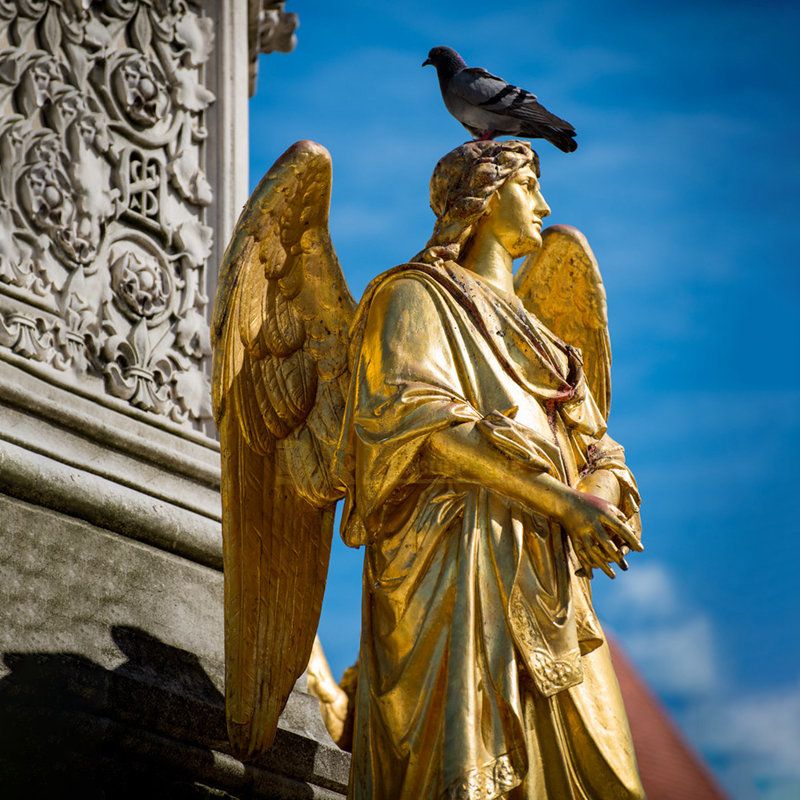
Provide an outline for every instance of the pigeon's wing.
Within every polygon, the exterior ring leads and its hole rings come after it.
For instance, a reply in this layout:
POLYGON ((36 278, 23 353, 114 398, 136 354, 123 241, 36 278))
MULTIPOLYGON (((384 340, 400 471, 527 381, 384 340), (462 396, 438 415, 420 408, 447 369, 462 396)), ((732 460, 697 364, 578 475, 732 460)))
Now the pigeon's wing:
POLYGON ((527 309, 536 316, 560 338, 581 350, 588 384, 603 416, 607 419, 611 401, 611 353, 605 290, 597 261, 584 235, 572 226, 554 225, 542 232, 543 246, 525 260, 515 276, 515 290, 527 309))
POLYGON ((223 260, 212 322, 213 354, 213 403, 221 444, 225 623, 226 707, 230 743, 245 757, 266 750, 274 738, 279 717, 294 684, 308 663, 318 622, 327 573, 337 490, 333 487, 328 468, 339 433, 349 379, 348 331, 355 307, 331 243, 328 228, 332 162, 326 149, 312 142, 299 142, 282 155, 261 181, 242 212, 223 260))
POLYGON ((537 96, 522 88, 508 83, 502 79, 480 68, 468 68, 462 70, 453 77, 447 89, 463 100, 488 112, 514 118, 529 126, 543 126, 574 134, 574 127, 568 122, 547 111, 537 100, 537 96))
MULTIPOLYGON (((451 78, 447 90, 469 104, 501 114, 507 98, 518 95, 522 90, 515 86, 481 68, 464 68, 451 78)), ((535 100, 535 96, 524 93, 535 100)))

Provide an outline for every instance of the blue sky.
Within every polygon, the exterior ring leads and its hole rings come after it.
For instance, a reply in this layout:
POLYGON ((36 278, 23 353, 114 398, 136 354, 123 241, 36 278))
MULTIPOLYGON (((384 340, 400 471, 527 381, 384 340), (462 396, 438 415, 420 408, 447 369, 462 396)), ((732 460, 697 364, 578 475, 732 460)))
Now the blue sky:
MULTIPOLYGON (((335 164, 331 224, 334 242, 355 297, 375 274, 406 260, 423 246, 433 225, 426 190, 435 161, 467 137, 441 104, 434 72, 419 66, 431 45, 452 45, 467 59, 535 92, 545 105, 577 126, 580 148, 569 156, 540 141, 543 191, 553 211, 550 222, 576 225, 587 235, 601 264, 608 293, 614 361, 611 433, 624 444, 641 484, 647 550, 618 581, 594 580, 598 611, 734 798, 781 800, 800 797, 800 526, 797 502, 800 473, 800 357, 798 351, 800 143, 800 4, 785 2, 504 2, 288 2, 302 20, 294 53, 261 58, 258 93, 251 103, 251 184, 295 139, 313 138, 330 149, 335 164)), ((358 640, 361 554, 336 541, 320 633, 336 672, 355 659, 358 640)))

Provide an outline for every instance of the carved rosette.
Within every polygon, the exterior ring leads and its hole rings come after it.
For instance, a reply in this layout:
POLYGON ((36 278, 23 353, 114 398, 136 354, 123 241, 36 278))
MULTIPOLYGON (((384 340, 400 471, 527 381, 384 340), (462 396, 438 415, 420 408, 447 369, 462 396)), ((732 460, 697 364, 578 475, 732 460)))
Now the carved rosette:
POLYGON ((182 425, 199 428, 210 415, 205 362, 210 352, 206 320, 205 265, 211 251, 212 231, 203 220, 213 192, 202 167, 206 134, 203 116, 215 97, 204 85, 204 67, 213 49, 213 23, 193 0, 0 0, 0 357, 25 359, 52 379, 97 394, 109 394, 143 410, 165 416, 182 425))

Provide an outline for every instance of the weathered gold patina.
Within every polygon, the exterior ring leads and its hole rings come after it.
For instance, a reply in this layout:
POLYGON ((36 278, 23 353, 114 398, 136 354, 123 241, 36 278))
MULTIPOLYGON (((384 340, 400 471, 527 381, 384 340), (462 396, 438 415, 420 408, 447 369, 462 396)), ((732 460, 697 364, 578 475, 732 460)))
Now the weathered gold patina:
POLYGON ((604 290, 594 257, 581 233, 562 226, 540 231, 549 209, 540 192, 538 159, 527 142, 468 142, 441 159, 431 181, 431 204, 437 219, 432 239, 414 259, 375 278, 356 309, 348 292, 327 232, 331 161, 323 147, 305 141, 288 150, 259 185, 244 212, 225 258, 213 324, 215 347, 214 402, 221 436, 226 622, 226 696, 231 743, 246 756, 269 746, 288 693, 311 655, 324 585, 335 501, 344 496, 342 534, 348 545, 365 547, 361 648, 351 698, 336 687, 318 644, 308 674, 335 738, 352 738, 351 798, 642 798, 628 726, 604 636, 593 610, 589 580, 595 568, 612 575, 629 549, 639 550, 638 493, 621 448, 605 432, 610 398, 610 356, 604 290), (529 256, 515 278, 513 259, 529 256))

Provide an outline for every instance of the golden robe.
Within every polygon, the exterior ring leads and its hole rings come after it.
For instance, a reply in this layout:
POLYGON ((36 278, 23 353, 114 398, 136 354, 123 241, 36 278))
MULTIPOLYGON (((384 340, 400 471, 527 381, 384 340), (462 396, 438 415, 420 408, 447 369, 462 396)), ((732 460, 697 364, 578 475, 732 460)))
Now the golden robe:
POLYGON ((555 337, 512 296, 499 294, 471 272, 450 262, 442 266, 407 263, 378 277, 367 289, 353 326, 353 376, 335 468, 347 493, 341 531, 348 546, 365 546, 362 621, 350 795, 357 800, 520 797, 621 799, 643 798, 624 709, 601 629, 593 611, 588 580, 578 577, 568 538, 555 522, 487 488, 426 471, 425 442, 431 433, 461 423, 475 423, 490 444, 520 462, 520 468, 545 470, 574 487, 583 471, 610 468, 620 481, 622 510, 632 517, 638 508, 638 495, 621 450, 605 433, 605 424, 585 383, 580 353, 555 337))

